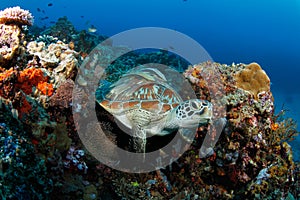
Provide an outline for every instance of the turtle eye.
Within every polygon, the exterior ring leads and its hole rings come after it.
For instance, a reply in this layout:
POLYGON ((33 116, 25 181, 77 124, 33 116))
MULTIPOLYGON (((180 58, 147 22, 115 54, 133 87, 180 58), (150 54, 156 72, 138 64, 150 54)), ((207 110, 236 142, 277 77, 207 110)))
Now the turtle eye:
POLYGON ((198 109, 198 107, 197 102, 196 104, 193 100, 191 103, 191 105, 194 109, 198 109))

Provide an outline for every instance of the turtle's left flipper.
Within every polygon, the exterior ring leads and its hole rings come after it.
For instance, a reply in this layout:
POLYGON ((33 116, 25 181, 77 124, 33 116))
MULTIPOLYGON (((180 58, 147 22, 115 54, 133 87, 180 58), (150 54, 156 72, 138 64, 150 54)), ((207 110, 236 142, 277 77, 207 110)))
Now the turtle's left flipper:
POLYGON ((132 138, 133 142, 133 147, 136 153, 143 153, 143 161, 145 161, 146 145, 146 131, 138 126, 134 125, 132 130, 133 132, 132 138))

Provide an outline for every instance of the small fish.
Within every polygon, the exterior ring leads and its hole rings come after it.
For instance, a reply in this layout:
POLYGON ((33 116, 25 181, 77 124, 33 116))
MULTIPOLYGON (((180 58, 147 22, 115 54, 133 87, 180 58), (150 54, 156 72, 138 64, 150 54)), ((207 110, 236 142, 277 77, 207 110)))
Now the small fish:
POLYGON ((160 48, 160 51, 168 51, 168 48, 160 48))
POLYGON ((49 8, 50 7, 54 5, 51 3, 48 4, 49 8))
POLYGON ((36 9, 38 10, 36 11, 41 12, 41 9, 39 8, 36 9))
POLYGON ((84 18, 84 16, 79 16, 82 18, 84 18))
POLYGON ((49 23, 53 24, 57 23, 55 21, 50 21, 49 23))
POLYGON ((50 18, 46 16, 47 17, 41 18, 41 20, 45 20, 50 18))
POLYGON ((42 13, 45 14, 45 12, 46 11, 42 10, 42 13))
POLYGON ((95 33, 97 30, 93 25, 92 26, 88 28, 88 32, 93 33, 95 33))

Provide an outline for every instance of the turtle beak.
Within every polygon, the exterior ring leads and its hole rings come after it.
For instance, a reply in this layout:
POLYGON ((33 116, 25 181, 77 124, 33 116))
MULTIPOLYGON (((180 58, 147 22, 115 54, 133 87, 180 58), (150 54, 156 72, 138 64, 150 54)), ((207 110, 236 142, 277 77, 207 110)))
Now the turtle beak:
POLYGON ((199 118, 199 123, 207 123, 212 119, 213 115, 213 108, 211 103, 210 102, 206 102, 206 103, 205 107, 201 108, 201 110, 199 110, 198 115, 195 115, 195 117, 199 118))

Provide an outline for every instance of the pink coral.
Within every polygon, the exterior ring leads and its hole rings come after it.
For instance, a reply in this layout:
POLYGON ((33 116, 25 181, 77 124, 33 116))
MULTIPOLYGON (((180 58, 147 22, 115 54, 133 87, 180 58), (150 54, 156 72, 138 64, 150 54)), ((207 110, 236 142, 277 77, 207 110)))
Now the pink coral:
POLYGON ((25 25, 32 25, 33 23, 33 17, 31 13, 27 10, 22 9, 18 6, 15 7, 7 8, 2 11, 0 11, 0 23, 3 24, 8 24, 25 25))

